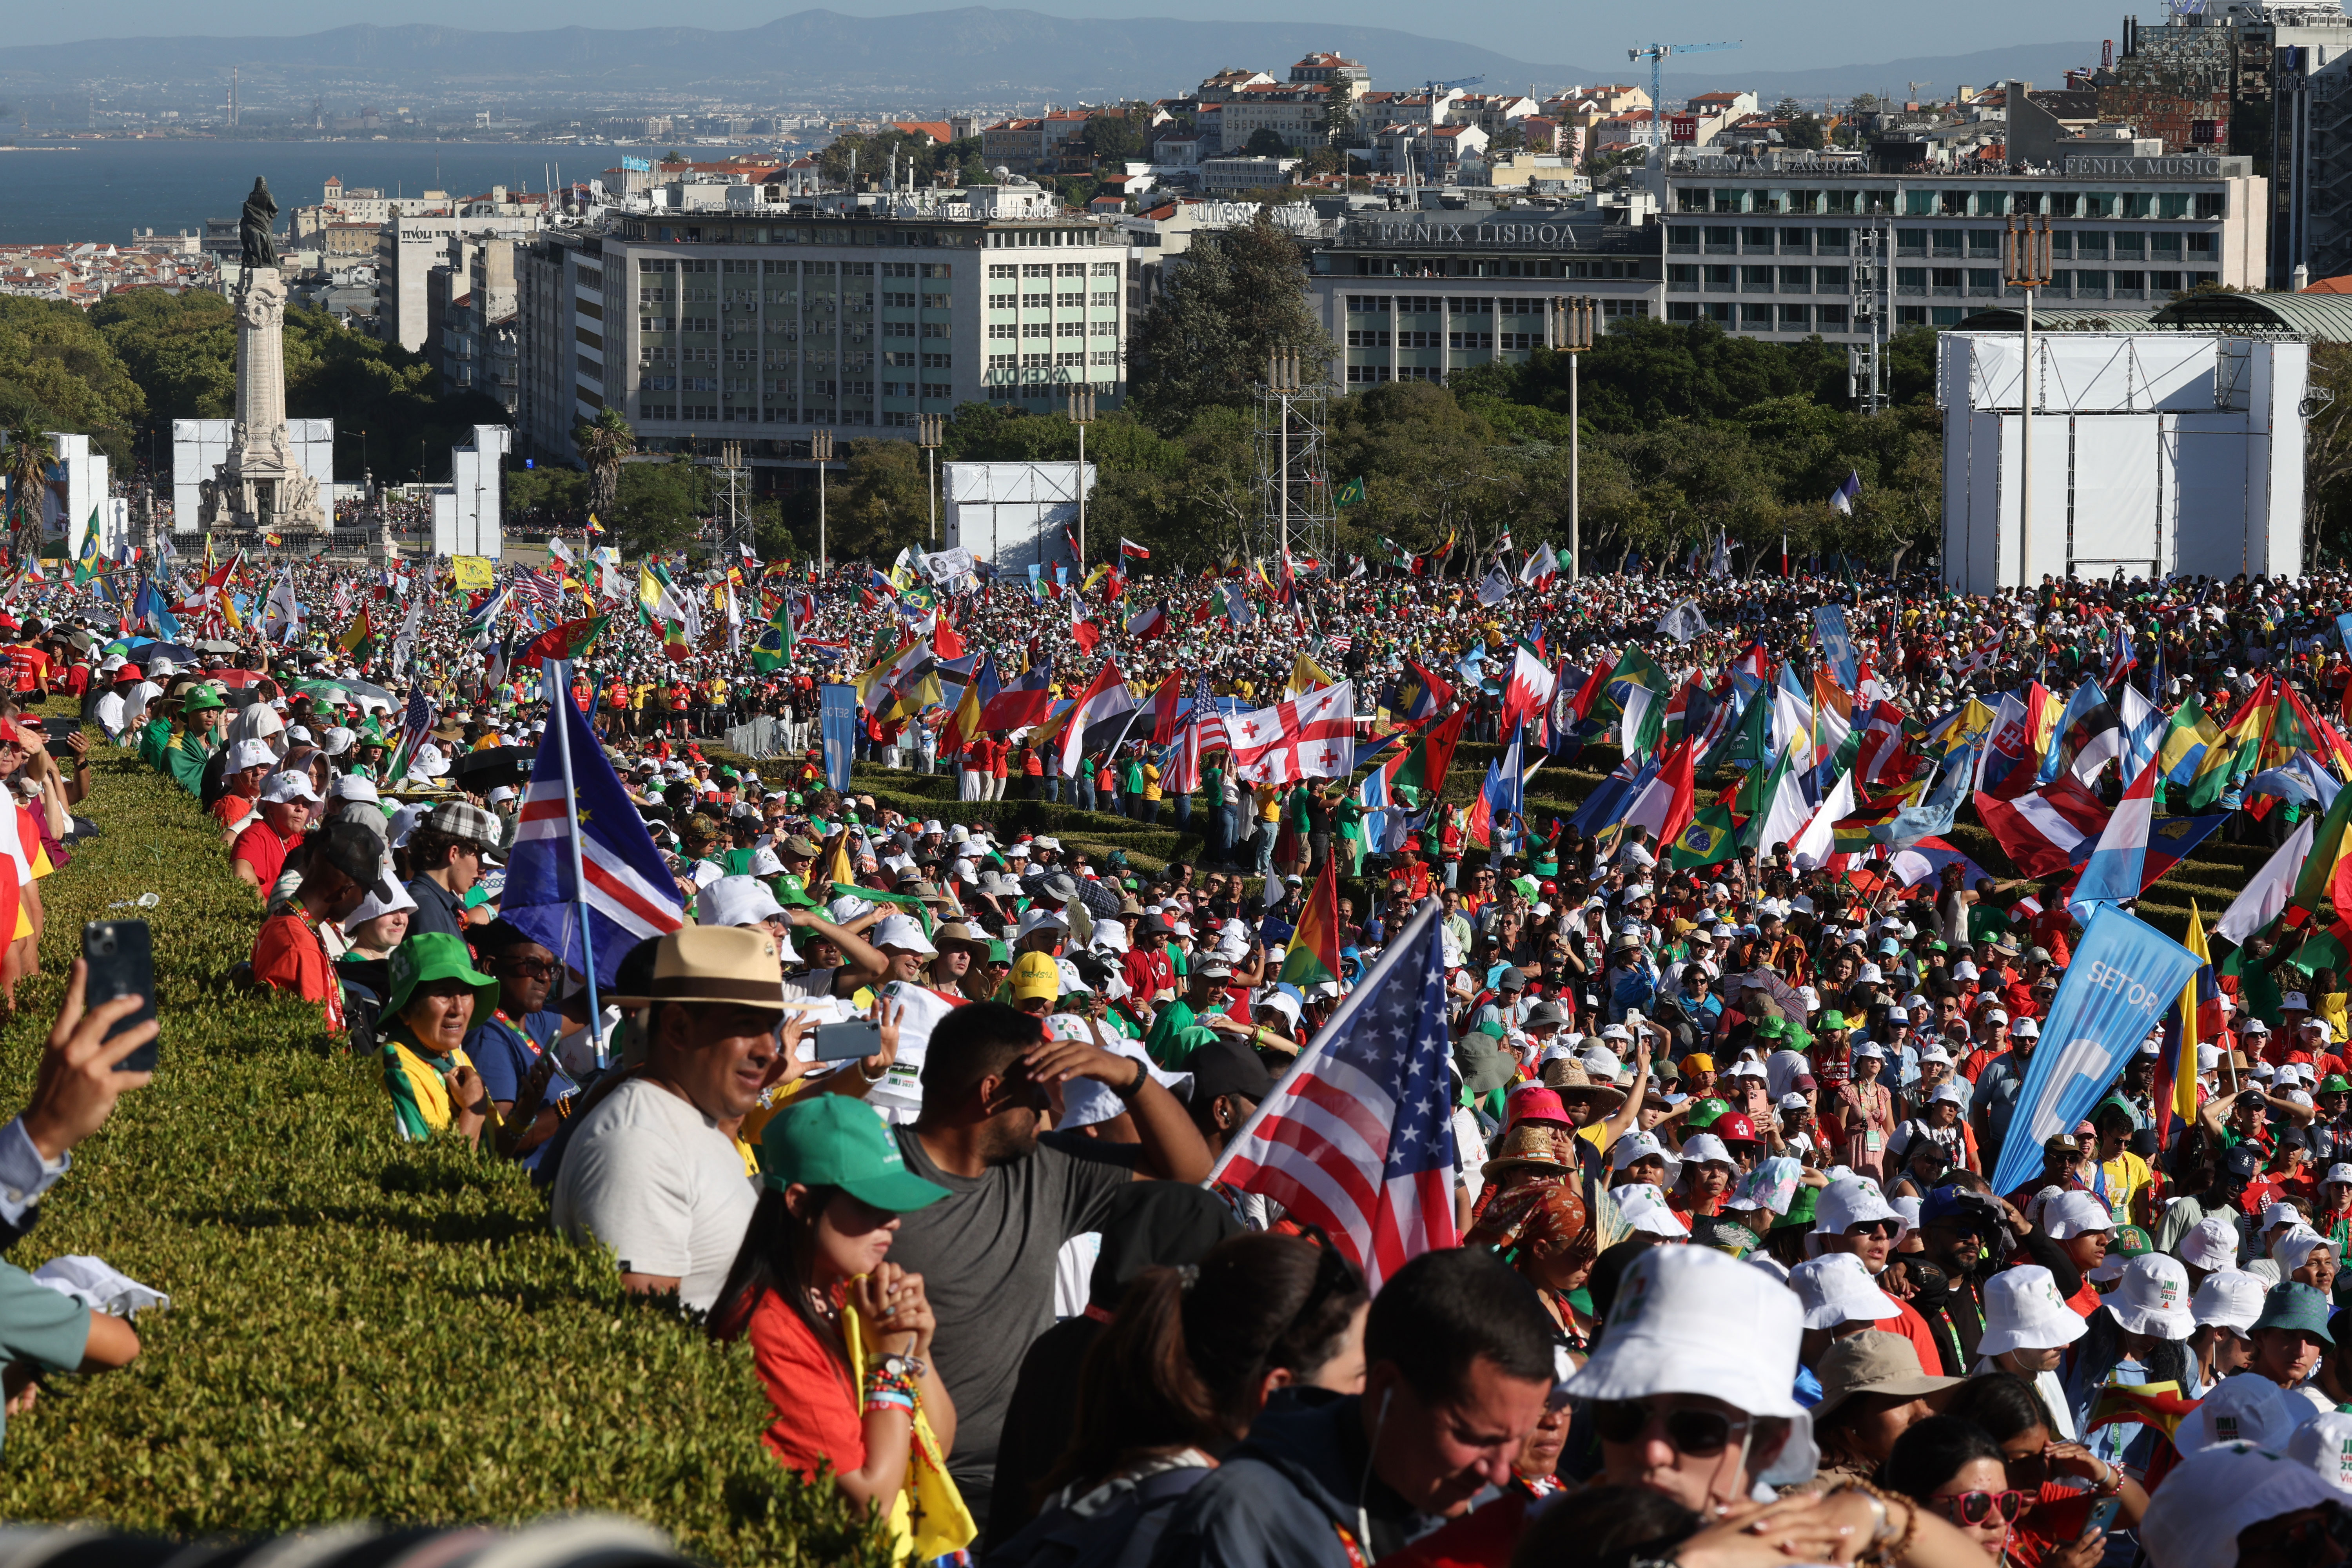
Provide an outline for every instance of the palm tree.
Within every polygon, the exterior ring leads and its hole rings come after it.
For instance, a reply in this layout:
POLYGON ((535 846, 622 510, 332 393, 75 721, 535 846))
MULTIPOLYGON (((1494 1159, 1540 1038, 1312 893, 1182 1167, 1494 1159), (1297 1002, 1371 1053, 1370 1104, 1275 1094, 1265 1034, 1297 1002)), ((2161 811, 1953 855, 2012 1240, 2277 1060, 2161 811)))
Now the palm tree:
POLYGON ((593 421, 582 421, 573 431, 573 442, 590 473, 592 514, 609 518, 616 502, 620 467, 635 452, 636 441, 634 430, 620 412, 604 405, 593 421))
POLYGON ((56 459, 50 437, 28 426, 11 431, 4 466, 11 501, 9 522, 12 529, 38 528, 41 513, 38 499, 47 481, 47 473, 56 459))

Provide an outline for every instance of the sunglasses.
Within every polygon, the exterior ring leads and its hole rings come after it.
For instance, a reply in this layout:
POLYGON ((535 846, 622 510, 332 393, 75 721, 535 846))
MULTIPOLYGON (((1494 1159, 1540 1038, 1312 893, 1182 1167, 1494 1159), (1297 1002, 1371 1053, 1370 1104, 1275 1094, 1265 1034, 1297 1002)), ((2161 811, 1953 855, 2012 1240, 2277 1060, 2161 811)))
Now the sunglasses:
POLYGON ((1955 1524, 1979 1525, 1997 1513, 2004 1524, 2013 1523, 2032 1503, 2032 1494, 2011 1489, 1999 1492, 1974 1490, 1941 1496, 1930 1500, 1955 1524))
POLYGON ((1901 1220, 1889 1218, 1868 1222, 1862 1222, 1847 1227, 1843 1234, 1850 1238, 1863 1238, 1874 1237, 1892 1238, 1900 1235, 1903 1227, 1901 1220))
POLYGON ((1669 1445, 1679 1452, 1696 1458, 1708 1458, 1721 1453, 1746 1426, 1746 1419, 1706 1408, 1680 1407, 1659 1410, 1641 1401, 1601 1401, 1592 1405, 1593 1428, 1603 1442, 1624 1444, 1640 1440, 1656 1421, 1669 1445))

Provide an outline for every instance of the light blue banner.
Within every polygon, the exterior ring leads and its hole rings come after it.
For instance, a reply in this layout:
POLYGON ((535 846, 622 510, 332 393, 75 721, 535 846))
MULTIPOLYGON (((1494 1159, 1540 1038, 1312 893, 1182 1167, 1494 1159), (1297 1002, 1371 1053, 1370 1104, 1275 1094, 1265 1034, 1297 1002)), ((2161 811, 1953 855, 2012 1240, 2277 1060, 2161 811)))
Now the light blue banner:
POLYGON ((1857 691, 1859 676, 1858 664, 1843 605, 1824 605, 1814 607, 1813 615, 1824 660, 1830 665, 1841 687, 1849 694, 1857 691))
POLYGON ((2344 642, 2348 652, 2352 650, 2352 613, 2342 613, 2336 616, 2336 624, 2340 637, 2344 642))
POLYGON ((1995 1193, 2012 1193, 2042 1169, 2043 1142, 2079 1125, 2166 1010, 2176 1003, 2200 961, 2183 946, 2112 904, 2096 909, 2074 950, 2031 1058, 2014 1114, 2009 1124, 1991 1185, 1995 1193))
POLYGON ((857 724, 857 689, 852 685, 829 683, 821 686, 821 728, 825 774, 828 787, 845 794, 850 788, 857 724))

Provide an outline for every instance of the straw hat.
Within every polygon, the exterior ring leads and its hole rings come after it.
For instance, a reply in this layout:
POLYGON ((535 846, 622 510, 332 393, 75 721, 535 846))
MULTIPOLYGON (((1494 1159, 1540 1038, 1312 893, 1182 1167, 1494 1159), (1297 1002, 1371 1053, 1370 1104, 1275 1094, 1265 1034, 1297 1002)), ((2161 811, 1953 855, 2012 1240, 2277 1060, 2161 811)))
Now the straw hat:
POLYGON ((611 997, 617 1005, 640 1006, 656 1001, 744 1005, 782 1012, 782 977, 778 946, 774 936, 763 928, 697 926, 682 928, 661 938, 656 949, 654 975, 643 995, 611 997))
POLYGON ((1557 1123, 1540 1121, 1520 1121, 1507 1130, 1496 1155, 1485 1163, 1486 1179, 1492 1184, 1502 1173, 1519 1168, 1552 1170, 1570 1174, 1581 1171, 1581 1158, 1574 1131, 1557 1123))
POLYGON ((1589 1096, 1605 1110, 1612 1110, 1624 1102, 1624 1093, 1612 1086, 1594 1082, 1582 1062, 1575 1058, 1563 1056, 1546 1063, 1542 1071, 1542 1083, 1560 1093, 1563 1099, 1572 1093, 1589 1096))

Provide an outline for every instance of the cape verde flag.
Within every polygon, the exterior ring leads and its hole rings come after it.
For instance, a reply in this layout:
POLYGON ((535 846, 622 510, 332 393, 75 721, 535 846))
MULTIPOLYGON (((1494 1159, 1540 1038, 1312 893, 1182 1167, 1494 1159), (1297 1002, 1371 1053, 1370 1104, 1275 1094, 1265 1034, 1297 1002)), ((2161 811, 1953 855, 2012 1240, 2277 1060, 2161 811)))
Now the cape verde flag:
POLYGON ((567 728, 575 797, 565 794, 562 732, 551 725, 541 743, 522 802, 501 905, 501 915, 573 968, 585 970, 570 837, 576 826, 588 915, 588 945, 600 989, 609 986, 624 956, 640 941, 679 929, 685 917, 670 872, 576 703, 559 701, 551 706, 567 728))
POLYGON ((1422 910, 1340 1006, 1221 1157, 1210 1179, 1273 1198, 1297 1218, 1323 1228, 1341 1253, 1360 1268, 1372 1291, 1417 1254, 1457 1246, 1453 1203, 1455 1158, 1451 1119, 1444 960, 1433 901, 1422 910))

